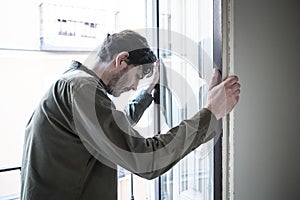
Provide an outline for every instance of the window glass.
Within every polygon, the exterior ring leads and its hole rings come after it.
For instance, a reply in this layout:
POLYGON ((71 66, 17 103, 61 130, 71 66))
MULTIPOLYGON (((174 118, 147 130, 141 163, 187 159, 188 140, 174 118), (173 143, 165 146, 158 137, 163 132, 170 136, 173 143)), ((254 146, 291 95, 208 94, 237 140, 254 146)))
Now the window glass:
MULTIPOLYGON (((166 91, 165 97, 166 105, 172 105, 172 107, 166 115, 171 124, 175 125, 183 119, 191 116, 204 105, 208 82, 213 66, 212 60, 213 28, 213 1, 205 0, 201 1, 195 0, 189 0, 185 1, 177 0, 160 1, 160 8, 159 12, 161 32, 160 39, 160 55, 166 67, 166 80, 165 82, 172 91, 171 93, 166 91)), ((161 199, 213 199, 213 140, 201 146, 178 163, 173 169, 169 171, 161 177, 161 199)))
MULTIPOLYGON (((147 38, 149 45, 155 50, 156 44, 155 46, 156 37, 155 30, 152 28, 156 26, 155 15, 155 5, 153 0, 133 0, 127 1, 119 0, 115 0, 116 4, 115 9, 117 14, 116 19, 116 31, 127 29, 131 29, 135 30, 140 33, 147 38)), ((125 169, 119 168, 118 177, 118 200, 139 199, 154 199, 155 193, 155 181, 153 180, 150 181, 135 175, 133 175, 125 169)), ((141 119, 135 127, 144 137, 149 137, 153 136, 154 128, 153 107, 152 104, 149 109, 148 108, 141 119)), ((133 99, 138 92, 144 89, 147 84, 149 80, 145 79, 140 81, 140 83, 138 87, 138 91, 131 91, 123 94, 116 99, 114 97, 110 97, 115 100, 116 105, 119 110, 123 110, 130 99, 133 99)))
MULTIPOLYGON (((165 130, 196 112, 205 102, 205 96, 207 81, 212 68, 212 2, 208 0, 189 0, 185 1, 177 0, 169 0, 159 1, 159 45, 155 31, 156 23, 156 0, 130 0, 126 1, 118 0, 102 1, 87 0, 83 1, 77 0, 70 1, 66 0, 11 0, 1 4, 0 21, 2 28, 0 34, 0 47, 1 73, 0 86, 1 90, 0 109, 0 169, 21 166, 23 143, 25 126, 38 102, 54 80, 66 70, 71 61, 75 59, 83 63, 89 55, 89 51, 79 51, 75 46, 63 51, 40 51, 41 34, 40 3, 62 6, 105 10, 113 13, 112 19, 99 19, 104 25, 101 34, 127 29, 139 30, 148 37, 151 48, 158 48, 160 57, 164 64, 164 70, 160 72, 165 78, 160 79, 174 92, 164 91, 162 100, 165 110, 159 110, 160 119, 159 124, 161 129, 165 130)), ((192 153, 161 177, 161 199, 181 199, 194 195, 192 199, 212 199, 213 177, 213 171, 212 142, 209 142, 192 153)), ((150 181, 134 176, 124 169, 120 169, 118 179, 118 199, 130 199, 132 190, 135 199, 156 199, 158 192, 157 184, 158 179, 150 181)), ((4 172, 0 174, 0 196, 18 195, 20 184, 20 174, 19 169, 11 172, 4 172)), ((135 127, 146 137, 152 135, 158 122, 153 117, 156 110, 152 104, 135 127)), ((121 96, 117 104, 118 109, 123 109, 128 100, 134 97, 134 93, 130 92, 121 96)), ((141 82, 138 90, 144 89, 146 82, 141 82)), ((72 26, 63 26, 69 30, 73 30, 72 26)), ((95 41, 95 47, 101 43, 95 41)), ((74 24, 75 20, 67 19, 74 24)), ((90 32, 86 36, 94 36, 90 32)), ((92 28, 96 28, 93 23, 92 28)))

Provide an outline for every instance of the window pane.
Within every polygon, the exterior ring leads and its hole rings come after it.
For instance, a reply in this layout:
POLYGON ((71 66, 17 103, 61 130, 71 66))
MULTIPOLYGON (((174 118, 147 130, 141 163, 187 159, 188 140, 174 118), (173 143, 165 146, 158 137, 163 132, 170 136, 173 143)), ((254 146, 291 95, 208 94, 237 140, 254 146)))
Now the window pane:
MULTIPOLYGON (((71 60, 75 59, 84 62, 89 53, 80 53, 60 52, 52 53, 39 51, 39 21, 37 17, 39 12, 39 5, 42 1, 30 0, 26 5, 25 10, 30 7, 31 13, 24 18, 14 17, 6 12, 2 12, 2 24, 7 25, 0 41, 0 48, 1 71, 3 75, 0 82, 2 93, 0 103, 1 118, 0 133, 0 168, 21 166, 24 129, 31 114, 42 96, 53 80, 66 70, 71 60), (11 26, 17 23, 23 26, 11 26), (18 31, 24 26, 24 32, 18 31), (26 49, 24 50, 14 50, 12 49, 26 49)), ((160 55, 166 67, 167 83, 171 88, 182 91, 186 93, 176 92, 165 96, 166 113, 161 112, 161 128, 165 129, 176 124, 181 120, 191 115, 203 105, 204 101, 201 95, 205 96, 206 80, 211 71, 212 65, 212 2, 208 0, 189 0, 185 1, 177 0, 160 1, 160 26, 162 31, 160 35, 160 55), (197 49, 191 53, 189 43, 192 42, 192 50, 197 49), (197 75, 200 71, 201 77, 197 75)), ((162 183, 162 199, 182 199, 191 195, 201 193, 200 199, 212 199, 213 182, 211 141, 189 155, 171 170, 161 177, 162 183)), ((71 2, 67 0, 46 0, 46 2, 79 7, 86 7, 111 10, 115 11, 113 30, 108 28, 106 32, 117 31, 124 29, 142 29, 156 27, 155 8, 154 0, 136 0, 124 1, 120 0, 102 1, 88 0, 84 1, 76 0, 71 2)), ((155 199, 155 182, 133 176, 133 190, 135 199, 155 199)), ((12 194, 19 191, 19 171, 0 174, 0 196, 12 194)), ((120 168, 119 175, 119 184, 118 199, 130 199, 131 183, 130 172, 120 168)), ((151 136, 154 131, 154 123, 153 115, 154 109, 153 104, 135 127, 147 136, 151 136)), ((21 0, 13 0, 8 4, 3 6, 1 10, 12 10, 7 8, 15 8, 14 4, 19 4, 21 0)), ((129 93, 122 97, 128 100, 134 93, 129 93)), ((154 43, 155 39, 149 43, 155 47, 154 43)), ((120 104, 118 108, 123 109, 124 105, 120 104)))
MULTIPOLYGON (((84 1, 78 0, 71 1, 67 0, 48 0, 44 1, 36 0, 30 0, 25 3, 20 0, 13 0, 1 6, 2 14, 1 22, 4 32, 0 32, 0 46, 1 74, 3 75, 0 81, 0 85, 2 93, 0 103, 1 118, 0 131, 0 169, 21 166, 22 154, 25 126, 39 101, 52 82, 59 76, 69 67, 71 60, 75 59, 83 63, 90 54, 87 52, 81 52, 73 53, 79 49, 70 47, 67 52, 40 52, 40 29, 39 8, 40 3, 49 3, 60 7, 60 10, 68 7, 68 11, 73 7, 77 9, 100 9, 114 12, 113 20, 103 17, 102 21, 106 23, 101 28, 101 32, 110 33, 124 29, 144 29, 147 27, 153 27, 153 21, 152 17, 154 14, 152 0, 135 0, 125 1, 119 0, 101 1, 88 0, 84 1), (14 15, 6 11, 17 10, 22 15, 14 15), (13 5, 23 5, 19 8, 13 5)), ((20 175, 19 171, 1 173, 0 180, 0 196, 18 193, 20 184, 20 175)), ((150 196, 150 192, 154 191, 150 181, 134 176, 134 192, 136 199, 145 199, 147 195, 150 196)), ((120 172, 119 185, 119 199, 130 199, 130 173, 124 170, 120 172)), ((56 12, 52 14, 59 19, 65 17, 70 21, 77 22, 87 18, 93 21, 94 19, 89 13, 78 15, 73 19, 67 12, 62 16, 56 12)), ((49 32, 57 32, 55 28, 49 32)), ((95 41, 95 47, 99 44, 95 41)), ((72 28, 67 25, 66 29, 72 28)), ((52 41, 55 43, 63 41, 52 41)), ((94 17, 99 19, 99 15, 94 17)), ((150 132, 146 130, 146 134, 150 132)))
MULTIPOLYGON (((185 1, 177 0, 160 1, 160 12, 159 12, 161 32, 160 37, 160 56, 165 64, 167 81, 165 82, 172 91, 172 94, 167 93, 163 96, 167 96, 166 103, 172 105, 171 112, 168 112, 166 116, 169 120, 171 125, 175 125, 184 119, 191 116, 202 107, 205 102, 205 94, 207 90, 207 83, 213 67, 212 59, 213 17, 213 1, 205 0, 200 1, 196 0, 189 0, 185 1)), ((213 200, 213 140, 203 145, 187 156, 165 174, 161 178, 161 198, 166 200, 199 199, 213 200)))
MULTIPOLYGON (((0 59, 2 64, 0 68, 2 75, 0 81, 1 96, 0 103, 0 118, 1 122, 0 127, 0 169, 16 167, 21 167, 22 153, 25 129, 26 124, 39 101, 52 82, 66 70, 70 64, 71 60, 75 58, 82 61, 87 55, 65 53, 65 54, 48 53, 32 51, 0 50, 0 59)), ((20 183, 20 171, 18 170, 8 172, 4 172, 0 173, 0 196, 19 193, 20 183)))
MULTIPOLYGON (((152 38, 153 32, 152 27, 155 27, 155 8, 152 0, 132 0, 128 1, 120 0, 115 0, 115 8, 117 15, 116 27, 116 31, 126 29, 130 29, 135 30, 139 32, 143 35, 147 37, 149 45, 153 48, 153 41, 156 40, 152 38), (152 37, 148 37, 149 33, 152 37)), ((133 187, 133 199, 154 199, 154 193, 155 195, 154 186, 154 180, 150 181, 139 177, 135 175, 131 176, 131 173, 124 169, 119 168, 118 187, 118 200, 127 200, 131 199, 131 187, 133 187)), ((153 135, 153 127, 154 121, 152 113, 153 109, 153 106, 149 106, 151 107, 145 112, 143 116, 135 127, 144 137, 148 137, 153 135)), ((139 92, 131 91, 121 95, 119 98, 115 99, 116 106, 119 110, 123 110, 130 99, 131 99, 139 92)), ((142 81, 139 85, 138 91, 142 90, 144 85, 142 81)))

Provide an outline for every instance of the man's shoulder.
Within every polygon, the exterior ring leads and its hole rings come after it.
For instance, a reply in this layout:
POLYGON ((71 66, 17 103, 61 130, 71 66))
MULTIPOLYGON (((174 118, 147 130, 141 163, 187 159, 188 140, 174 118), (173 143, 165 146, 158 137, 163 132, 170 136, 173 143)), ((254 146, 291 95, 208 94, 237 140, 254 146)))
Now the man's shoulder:
POLYGON ((79 89, 85 86, 92 86, 97 87, 98 85, 98 81, 96 78, 89 74, 81 70, 74 70, 64 74, 60 77, 58 81, 62 81, 68 83, 74 89, 79 89))

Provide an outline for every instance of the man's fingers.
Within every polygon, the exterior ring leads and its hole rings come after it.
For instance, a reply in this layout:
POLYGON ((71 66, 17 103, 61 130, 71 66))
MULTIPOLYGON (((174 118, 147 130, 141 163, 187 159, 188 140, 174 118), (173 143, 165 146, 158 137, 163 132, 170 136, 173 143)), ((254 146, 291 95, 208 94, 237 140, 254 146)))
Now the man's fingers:
POLYGON ((237 76, 233 75, 234 76, 229 76, 225 81, 224 79, 224 84, 230 86, 236 84, 239 80, 237 76))
POLYGON ((238 102, 240 97, 240 89, 241 85, 238 83, 234 83, 236 84, 232 85, 232 89, 233 93, 231 94, 233 94, 233 98, 235 98, 235 104, 234 104, 235 106, 238 102))
POLYGON ((236 96, 236 97, 240 95, 240 89, 236 89, 234 92, 234 96, 236 96))
POLYGON ((235 91, 240 89, 241 85, 240 84, 236 82, 236 83, 232 85, 233 90, 235 91))
POLYGON ((212 111, 219 120, 221 118, 230 112, 238 102, 240 98, 240 88, 241 86, 239 82, 239 78, 238 77, 234 75, 229 77, 222 81, 220 85, 216 86, 216 85, 218 78, 218 71, 215 69, 214 73, 212 77, 212 81, 210 85, 210 90, 208 94, 208 98, 206 106, 206 108, 212 111))
POLYGON ((159 67, 160 65, 160 60, 158 59, 155 64, 156 64, 156 67, 159 67))

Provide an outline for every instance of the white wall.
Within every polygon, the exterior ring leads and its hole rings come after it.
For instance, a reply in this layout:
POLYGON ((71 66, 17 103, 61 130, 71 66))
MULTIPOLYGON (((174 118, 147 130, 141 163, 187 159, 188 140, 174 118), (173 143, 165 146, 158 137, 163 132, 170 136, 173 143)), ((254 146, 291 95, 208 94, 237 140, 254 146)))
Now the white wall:
POLYGON ((234 54, 235 72, 239 75, 242 85, 241 99, 235 111, 235 158, 234 187, 236 200, 293 200, 300 199, 300 116, 299 112, 300 98, 300 66, 299 62, 300 54, 300 2, 295 0, 234 0, 234 54))

